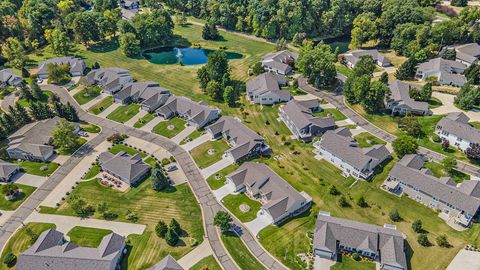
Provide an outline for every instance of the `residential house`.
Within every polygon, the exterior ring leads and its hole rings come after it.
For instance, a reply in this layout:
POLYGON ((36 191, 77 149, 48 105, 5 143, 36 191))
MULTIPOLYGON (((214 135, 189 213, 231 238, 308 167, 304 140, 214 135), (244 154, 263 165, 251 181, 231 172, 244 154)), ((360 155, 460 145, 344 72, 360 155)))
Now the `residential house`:
POLYGON ((425 116, 426 115, 430 115, 433 113, 429 110, 429 106, 427 102, 416 101, 410 97, 410 91, 412 88, 419 89, 421 86, 405 83, 397 79, 390 82, 389 83, 390 94, 387 96, 386 103, 386 108, 391 111, 391 115, 405 115, 408 113, 425 116))
POLYGON ((381 67, 387 67, 391 65, 390 60, 385 55, 381 53, 377 50, 376 49, 366 50, 359 49, 359 50, 350 51, 344 54, 344 60, 348 67, 353 68, 354 68, 356 64, 360 61, 362 57, 369 56, 370 56, 377 65, 381 67))
POLYGON ((456 54, 456 61, 460 62, 466 65, 467 67, 471 65, 476 64, 480 58, 480 45, 477 43, 468 43, 470 44, 465 44, 454 47, 456 54))
MULTIPOLYGON (((57 122, 61 120, 58 116, 53 118, 43 120, 36 122, 27 124, 8 137, 9 142, 7 152, 11 159, 33 160, 46 161, 54 154, 54 148, 51 144, 52 136, 51 134, 53 130, 57 126, 57 122)), ((81 129, 77 123, 72 123, 75 127, 77 133, 81 129)))
POLYGON ((119 91, 114 95, 114 102, 122 104, 127 104, 133 102, 139 103, 142 109, 148 112, 152 112, 159 108, 160 106, 164 105, 170 96, 170 93, 167 89, 160 87, 158 83, 154 82, 134 82, 132 83, 128 83, 119 91))
POLYGON ((292 71, 292 67, 298 59, 298 53, 287 50, 277 52, 268 54, 262 59, 261 64, 263 68, 267 71, 272 72, 283 75, 289 75, 292 71))
POLYGON ((19 255, 16 270, 83 270, 87 269, 104 270, 114 270, 120 268, 120 261, 125 249, 125 238, 115 233, 104 236, 98 247, 80 247, 64 238, 64 234, 53 229, 49 229, 41 234, 32 246, 19 255))
POLYGON ((16 86, 20 84, 23 80, 21 76, 18 75, 10 69, 3 69, 1 70, 0 71, 0 86, 16 86))
POLYGON ((287 85, 287 80, 285 76, 281 75, 277 75, 270 72, 266 72, 261 74, 250 80, 246 84, 247 96, 252 103, 263 105, 271 105, 280 102, 285 102, 291 100, 291 95, 289 90, 281 90, 280 86, 284 86, 287 85))
POLYGON ((186 120, 188 124, 199 129, 203 127, 217 119, 220 115, 220 110, 216 108, 210 106, 204 101, 199 102, 195 102, 187 98, 178 96, 170 96, 163 106, 162 106, 156 110, 157 115, 161 116, 166 119, 169 119, 175 116, 178 116, 186 120))
POLYGON ((241 192, 253 199, 260 201, 262 205, 260 214, 265 216, 274 224, 278 224, 290 217, 298 215, 302 213, 310 207, 311 203, 311 197, 303 191, 299 192, 295 189, 266 165, 261 163, 245 162, 235 171, 226 177, 226 182, 234 192, 241 192))
POLYGON ((332 217, 329 213, 321 212, 317 217, 313 243, 313 251, 314 255, 325 259, 336 260, 339 252, 356 253, 364 257, 370 258, 379 264, 377 269, 390 270, 407 270, 406 249, 405 242, 406 236, 394 226, 386 224, 383 227, 341 218, 332 217))
POLYGON ((332 130, 336 128, 335 120, 332 116, 322 117, 318 117, 314 116, 314 113, 322 110, 320 107, 318 99, 304 100, 298 100, 294 99, 279 107, 279 114, 280 118, 287 126, 295 137, 304 141, 311 141, 314 137, 319 136, 328 130, 332 130))
POLYGON ((464 64, 456 61, 443 59, 444 58, 436 58, 427 61, 418 65, 416 73, 416 78, 422 81, 426 81, 430 77, 436 78, 438 83, 444 85, 448 85, 462 87, 466 82, 466 78, 463 74, 466 68, 464 64))
POLYGON ((139 13, 139 9, 129 9, 121 8, 120 10, 122 15, 122 19, 126 20, 130 20, 139 13))
POLYGON ((124 9, 139 9, 140 5, 140 1, 134 0, 121 0, 120 3, 120 7, 124 9))
POLYGON ((2 182, 6 182, 10 181, 11 177, 20 171, 19 165, 17 164, 11 163, 0 159, 0 181, 2 182))
POLYGON ((50 59, 39 63, 38 66, 37 77, 44 79, 48 79, 48 64, 61 65, 69 65, 70 69, 70 75, 74 77, 83 76, 86 66, 85 61, 80 58, 72 56, 67 56, 63 57, 59 57, 50 59))
POLYGON ((98 160, 101 167, 103 171, 108 173, 124 182, 129 185, 133 185, 147 177, 150 170, 150 166, 144 162, 142 157, 139 153, 132 156, 127 153, 121 151, 116 154, 112 154, 111 152, 104 152, 99 155, 98 160))
MULTIPOLYGON (((400 196, 404 193, 410 198, 435 210, 441 211, 440 217, 444 218, 447 221, 453 221, 458 224, 468 227, 470 225, 473 218, 477 214, 480 207, 480 201, 478 194, 468 193, 469 191, 476 192, 474 189, 478 190, 478 186, 474 187, 466 185, 462 188, 457 187, 456 183, 449 177, 435 177, 429 169, 423 167, 425 162, 422 156, 418 155, 406 155, 395 165, 389 173, 389 177, 383 183, 382 188, 387 191, 400 196)), ((473 182, 478 184, 478 181, 473 182)))
POLYGON ((177 262, 170 254, 165 257, 159 262, 152 267, 147 270, 184 270, 184 268, 180 266, 178 262, 177 262))
POLYGON ((462 112, 454 112, 456 113, 451 113, 444 117, 437 123, 435 131, 440 137, 443 140, 449 141, 450 145, 457 147, 463 151, 467 150, 471 145, 475 143, 480 144, 480 131, 469 124, 470 118, 462 112))
POLYGON ((222 137, 224 139, 230 144, 231 148, 226 151, 226 155, 233 161, 238 162, 247 158, 269 153, 270 149, 265 143, 264 139, 259 135, 244 125, 238 120, 230 116, 222 116, 219 120, 206 128, 207 133, 214 139, 222 137))
POLYGON ((390 153, 385 146, 380 144, 365 148, 360 148, 352 136, 352 134, 348 128, 339 128, 333 131, 326 131, 320 140, 314 143, 314 146, 323 158, 342 170, 345 177, 353 176, 354 178, 368 180, 373 174, 376 167, 390 157, 390 153))
POLYGON ((81 83, 87 86, 95 85, 99 85, 105 93, 113 95, 120 90, 127 84, 133 82, 133 78, 128 70, 123 69, 115 67, 111 67, 107 68, 101 68, 90 71, 86 76, 82 78, 81 83))

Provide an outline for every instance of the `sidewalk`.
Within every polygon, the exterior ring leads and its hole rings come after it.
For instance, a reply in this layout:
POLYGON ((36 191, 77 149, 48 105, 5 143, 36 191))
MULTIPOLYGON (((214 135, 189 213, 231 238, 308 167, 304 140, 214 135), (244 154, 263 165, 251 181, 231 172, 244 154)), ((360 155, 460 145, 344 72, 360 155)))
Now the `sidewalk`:
POLYGON ((165 121, 162 117, 156 116, 155 118, 146 124, 142 127, 140 129, 144 131, 149 132, 158 124, 163 121, 165 121))
POLYGON ((214 255, 211 247, 207 239, 203 239, 205 240, 198 246, 193 250, 178 260, 178 263, 185 269, 189 269, 198 262, 204 258, 210 255, 214 255))
POLYGON ((134 124, 141 118, 148 114, 148 112, 144 110, 140 110, 140 112, 135 115, 130 119, 127 122, 123 123, 128 126, 133 127, 134 124))

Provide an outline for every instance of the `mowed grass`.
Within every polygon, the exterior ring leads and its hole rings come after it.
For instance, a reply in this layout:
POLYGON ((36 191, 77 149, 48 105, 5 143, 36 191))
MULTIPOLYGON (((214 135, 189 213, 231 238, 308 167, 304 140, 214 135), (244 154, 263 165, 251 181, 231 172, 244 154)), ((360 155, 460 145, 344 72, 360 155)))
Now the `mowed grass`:
POLYGON ((31 174, 41 176, 49 176, 57 169, 59 165, 57 163, 53 162, 37 162, 25 160, 20 162, 19 163, 20 168, 22 168, 27 174, 31 174), (46 167, 46 170, 41 170, 42 167, 46 167))
MULTIPOLYGON (((39 102, 46 103, 48 102, 49 97, 53 95, 53 94, 51 91, 45 90, 43 92, 42 90, 42 95, 39 101, 39 102)), ((31 102, 26 100, 27 99, 20 99, 16 102, 18 103, 22 106, 27 108, 31 106, 31 102)))
POLYGON ((94 86, 90 87, 86 87, 74 95, 73 98, 81 105, 85 104, 89 102, 101 94, 101 90, 100 86, 94 86))
POLYGON ((455 169, 453 170, 451 174, 447 173, 444 166, 442 164, 434 162, 426 162, 423 167, 430 169, 434 176, 439 178, 440 177, 446 177, 448 176, 452 178, 456 183, 460 183, 466 180, 470 180, 470 175, 464 173, 455 169))
POLYGON ((331 115, 334 119, 335 121, 339 121, 347 119, 347 117, 337 109, 328 108, 326 109, 321 110, 323 111, 314 114, 315 116, 320 117, 325 117, 329 115, 331 115))
POLYGON ((121 123, 125 123, 138 113, 140 109, 140 105, 135 103, 131 103, 133 104, 119 106, 107 116, 107 120, 108 119, 121 123))
POLYGON ((89 170, 82 176, 82 179, 86 180, 91 179, 95 177, 100 173, 101 169, 102 168, 98 165, 92 165, 89 170))
POLYGON ((241 269, 253 269, 257 270, 266 269, 254 256, 248 249, 239 237, 233 232, 226 232, 221 235, 221 239, 228 252, 233 259, 241 269))
POLYGON ((76 226, 70 230, 67 234, 70 238, 70 241, 74 243, 79 246, 90 247, 98 247, 103 237, 113 232, 110 230, 94 228, 84 227, 80 226, 76 226))
POLYGON ((188 270, 207 270, 205 269, 212 270, 220 270, 222 269, 218 263, 213 255, 209 255, 211 256, 208 256, 199 261, 188 270))
POLYGON ((92 106, 88 109, 89 112, 94 114, 97 115, 99 114, 113 104, 113 98, 112 96, 108 96, 92 106))
POLYGON ((248 198, 248 196, 242 193, 236 195, 230 194, 226 196, 222 199, 223 205, 238 218, 241 222, 248 222, 253 220, 256 218, 257 214, 261 207, 261 202, 248 198), (250 209, 244 213, 240 208, 241 204, 246 206, 250 209))
MULTIPOLYGON (((22 227, 9 239, 2 252, 2 259, 7 253, 11 252, 18 257, 21 253, 33 245, 34 242, 32 241, 31 237, 27 234, 27 230, 31 230, 35 235, 39 236, 43 232, 49 229, 53 229, 56 227, 54 224, 46 223, 28 223, 23 227, 22 227)), ((13 269, 8 267, 2 262, 0 265, 0 270, 13 269)))
MULTIPOLYGON (((20 206, 35 190, 36 188, 31 186, 19 184, 14 183, 18 188, 22 190, 22 193, 16 197, 16 199, 11 201, 6 199, 4 195, 0 195, 0 210, 14 210, 20 206)), ((0 186, 0 190, 4 187, 2 186, 1 188, 0 186)))
POLYGON ((144 159, 147 155, 147 154, 139 150, 137 150, 123 144, 114 144, 109 150, 111 153, 116 154, 122 151, 132 156, 136 154, 140 154, 144 159))
POLYGON ((204 130, 200 130, 196 129, 184 139, 180 142, 180 145, 186 144, 186 143, 194 140, 198 138, 204 134, 205 132, 204 130))
POLYGON ((238 164, 234 163, 207 178, 207 182, 211 189, 214 190, 218 189, 224 185, 226 180, 226 176, 235 171, 239 166, 238 164))
POLYGON ((351 258, 351 257, 339 254, 337 258, 337 263, 330 268, 332 270, 354 270, 352 269, 359 270, 375 270, 375 263, 371 262, 356 261, 351 258))
POLYGON ((168 138, 172 138, 183 130, 185 129, 185 127, 186 121, 178 117, 175 117, 171 119, 166 121, 163 121, 156 125, 151 131, 157 134, 168 138))
POLYGON ((191 154, 194 160, 199 167, 200 168, 205 168, 221 160, 223 153, 231 147, 223 140, 216 140, 214 141, 208 141, 196 147, 191 150, 191 154), (208 151, 211 150, 211 153, 208 151))
POLYGON ((365 148, 370 147, 374 145, 381 144, 385 145, 387 143, 386 142, 371 134, 367 132, 364 132, 360 133, 355 136, 354 137, 360 148, 365 148))
POLYGON ((154 114, 156 113, 149 113, 139 119, 134 125, 135 128, 140 128, 144 126, 146 124, 154 119, 156 115, 154 114))
MULTIPOLYGON (((141 235, 129 235, 130 246, 128 255, 124 260, 125 266, 129 269, 145 269, 151 266, 167 255, 170 254, 178 259, 193 249, 192 241, 202 242, 203 236, 203 226, 200 208, 192 192, 187 184, 178 185, 166 192, 157 192, 151 189, 151 179, 148 178, 136 187, 130 189, 126 192, 120 192, 111 188, 102 186, 98 181, 81 182, 70 195, 83 198, 90 204, 94 206, 101 202, 105 202, 110 210, 119 215, 115 221, 128 222, 126 215, 129 210, 135 212, 139 218, 138 223, 147 225, 146 231, 141 235), (173 217, 177 220, 188 235, 182 237, 178 245, 174 247, 167 245, 164 239, 157 237, 154 231, 155 226, 161 219, 168 224, 173 217)), ((49 209, 49 213, 74 216, 76 215, 66 199, 60 207, 55 210, 49 209)), ((100 212, 95 214, 91 217, 102 219, 100 212)))

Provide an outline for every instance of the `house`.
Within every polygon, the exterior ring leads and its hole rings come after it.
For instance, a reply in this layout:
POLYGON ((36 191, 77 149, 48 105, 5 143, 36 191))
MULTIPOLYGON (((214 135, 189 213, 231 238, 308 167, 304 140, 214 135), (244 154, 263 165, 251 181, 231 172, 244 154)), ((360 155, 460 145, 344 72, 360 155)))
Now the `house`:
POLYGON ((451 113, 441 119, 436 125, 435 132, 439 135, 441 139, 449 141, 450 145, 457 147, 463 151, 467 150, 471 145, 475 143, 480 144, 480 131, 469 124, 470 118, 462 112, 454 112, 456 113, 451 113))
POLYGON ((342 170, 345 177, 353 176, 354 178, 368 180, 373 174, 376 167, 391 156, 385 145, 376 145, 366 148, 360 148, 352 137, 352 134, 348 128, 339 128, 333 131, 326 131, 320 140, 314 143, 314 146, 323 158, 342 170))
POLYGON ((121 8, 120 10, 122 15, 122 19, 126 20, 130 20, 139 13, 139 9, 129 9, 121 8))
POLYGON ((140 154, 136 154, 132 156, 127 153, 121 151, 116 154, 112 154, 111 152, 104 152, 99 155, 98 160, 101 167, 103 171, 108 173, 124 182, 129 185, 133 185, 147 177, 150 170, 150 166, 144 162, 140 154))
MULTIPOLYGON (((58 116, 53 118, 42 120, 37 122, 31 123, 24 126, 8 137, 8 144, 7 152, 11 159, 33 160, 46 161, 54 154, 54 148, 51 144, 52 136, 51 134, 53 130, 57 126, 57 122, 61 120, 58 116)), ((77 123, 72 123, 75 127, 77 132, 81 129, 77 123)))
POLYGON ((227 157, 236 162, 238 162, 247 158, 261 155, 267 153, 270 149, 268 145, 266 145, 264 139, 259 135, 244 125, 238 120, 229 116, 222 116, 219 120, 206 128, 207 133, 214 139, 222 137, 224 139, 230 144, 231 148, 225 152, 227 157))
POLYGON ((61 65, 69 65, 70 69, 70 75, 74 77, 83 76, 86 66, 85 61, 80 58, 72 56, 66 56, 64 57, 59 57, 47 60, 39 63, 38 68, 37 75, 39 78, 46 79, 48 78, 48 64, 61 65))
POLYGON ((427 102, 416 101, 410 97, 410 91, 412 87, 418 89, 421 87, 416 85, 405 83, 397 79, 390 82, 389 83, 390 94, 388 96, 386 102, 386 108, 391 111, 391 115, 405 115, 409 113, 416 115, 421 115, 423 116, 430 115, 433 113, 429 110, 429 106, 427 102))
POLYGON ((139 9, 140 5, 140 1, 134 0, 121 0, 120 3, 120 7, 123 9, 139 9))
POLYGON ((407 270, 406 250, 405 243, 406 236, 391 225, 385 224, 383 227, 341 218, 332 217, 329 213, 321 212, 317 217, 313 243, 313 256, 336 261, 338 253, 343 252, 356 253, 360 255, 371 259, 379 263, 379 269, 388 270, 407 270))
POLYGON ((83 270, 87 269, 104 270, 112 270, 119 269, 119 264, 125 248, 125 238, 115 233, 104 236, 98 247, 80 247, 71 242, 67 241, 62 233, 53 229, 49 229, 41 234, 32 246, 19 255, 16 270, 83 270))
POLYGON ((165 256, 162 260, 152 267, 147 270, 184 270, 184 268, 180 266, 178 262, 170 255, 165 256))
POLYGON ((287 81, 285 76, 281 75, 277 75, 270 72, 266 72, 261 74, 250 80, 246 84, 246 88, 247 96, 252 103, 263 105, 271 105, 280 102, 285 102, 291 100, 291 95, 289 90, 281 90, 279 86, 283 86, 287 85, 287 81))
POLYGON ((311 197, 303 191, 299 192, 295 189, 266 165, 261 163, 245 162, 234 172, 226 176, 226 182, 234 192, 241 192, 253 199, 260 201, 262 205, 260 213, 269 219, 273 224, 277 224, 285 220, 290 217, 298 215, 302 213, 310 207, 311 203, 311 197))
POLYGON ((127 84, 133 82, 133 78, 128 70, 123 69, 115 67, 111 67, 107 68, 101 68, 90 71, 86 76, 82 78, 81 83, 87 86, 95 85, 99 85, 105 93, 113 95, 120 90, 127 84))
POLYGON ((280 118, 287 126, 296 138, 305 141, 311 141, 314 137, 319 136, 328 130, 332 130, 336 128, 335 120, 332 116, 322 117, 315 117, 314 112, 322 111, 321 110, 318 99, 304 100, 298 100, 294 99, 279 107, 279 114, 280 118))
POLYGON ((170 92, 166 89, 160 87, 158 83, 154 82, 134 82, 132 83, 128 83, 119 91, 114 95, 114 102, 122 104, 127 104, 133 102, 139 103, 142 109, 148 112, 152 112, 159 108, 160 106, 164 105, 170 96, 170 92))
POLYGON ((287 50, 267 54, 263 59, 262 57, 261 63, 262 67, 267 71, 272 72, 283 75, 289 75, 292 71, 292 67, 298 59, 298 53, 287 50))
POLYGON ((405 193, 410 198, 435 210, 441 211, 440 216, 448 221, 452 221, 463 226, 468 227, 480 208, 480 199, 478 191, 480 187, 477 181, 470 180, 465 182, 473 182, 463 186, 457 187, 456 183, 449 177, 436 178, 429 169, 423 167, 425 162, 422 156, 418 155, 406 155, 392 168, 387 179, 382 183, 382 188, 387 191, 400 196, 405 193))
POLYGON ((216 108, 210 106, 205 102, 195 102, 187 98, 178 96, 170 96, 163 106, 162 106, 156 110, 156 114, 166 119, 169 119, 175 116, 178 116, 186 120, 188 124, 199 129, 203 127, 212 122, 218 118, 220 114, 220 110, 216 108))
POLYGON ((436 58, 427 61, 418 65, 416 73, 416 78, 422 81, 426 81, 430 77, 436 78, 438 83, 444 85, 448 85, 462 87, 466 82, 466 78, 463 74, 466 68, 464 64, 456 61, 443 59, 444 58, 436 58))
POLYGON ((367 50, 360 50, 362 49, 358 50, 350 51, 344 54, 344 60, 347 66, 351 68, 354 68, 356 64, 360 61, 362 57, 369 56, 373 59, 374 63, 381 67, 387 67, 391 65, 390 60, 386 56, 375 49, 367 50))
POLYGON ((476 64, 480 58, 480 45, 477 43, 468 43, 470 44, 465 44, 454 47, 456 54, 456 61, 460 62, 467 66, 467 67, 471 65, 476 64))
POLYGON ((2 182, 6 182, 10 181, 11 177, 20 171, 19 165, 17 164, 7 162, 0 159, 0 181, 2 182))
POLYGON ((18 75, 10 69, 3 69, 1 70, 0 71, 0 86, 16 86, 20 84, 23 80, 21 76, 18 75))

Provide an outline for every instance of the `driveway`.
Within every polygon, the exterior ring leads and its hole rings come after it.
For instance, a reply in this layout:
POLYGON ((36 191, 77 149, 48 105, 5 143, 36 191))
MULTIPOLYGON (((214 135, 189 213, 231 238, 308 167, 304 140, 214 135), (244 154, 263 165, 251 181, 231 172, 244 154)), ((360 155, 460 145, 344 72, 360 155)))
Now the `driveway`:
POLYGON ((35 187, 39 187, 49 178, 40 176, 28 174, 21 172, 16 174, 12 177, 12 182, 14 182, 18 184, 21 184, 35 187))
POLYGON ((154 119, 147 123, 142 127, 140 129, 144 131, 149 132, 158 124, 163 121, 165 121, 166 120, 162 117, 158 116, 157 115, 154 119))
POLYGON ((148 114, 148 112, 142 109, 141 108, 140 112, 135 115, 130 119, 126 122, 125 121, 125 125, 127 125, 133 127, 134 124, 141 118, 148 114))
POLYGON ((213 193, 215 197, 219 202, 226 196, 232 193, 233 191, 233 189, 231 185, 224 184, 221 188, 220 188, 216 190, 213 190, 213 193))
POLYGON ((192 126, 187 126, 187 127, 171 139, 174 142, 178 144, 189 135, 194 131, 195 131, 196 128, 192 126))
POLYGON ((351 120, 347 118, 348 119, 337 121, 336 120, 335 124, 340 127, 350 125, 355 125, 355 123, 351 120))
POLYGON ((387 74, 392 74, 396 72, 397 70, 397 68, 393 66, 389 67, 385 67, 383 71, 375 72, 373 74, 374 77, 379 77, 383 74, 381 73, 387 72, 387 74))
POLYGON ((203 135, 183 145, 180 145, 181 147, 187 151, 189 151, 198 146, 210 140, 211 140, 211 136, 208 134, 203 134, 203 135))
POLYGON ((114 103, 111 105, 99 114, 97 115, 100 117, 106 118, 106 116, 107 116, 117 108, 121 106, 122 105, 118 103, 114 103))
POLYGON ((318 257, 320 256, 315 256, 314 259, 314 270, 329 270, 331 266, 332 266, 336 263, 335 261, 323 258, 318 257))
POLYGON ((261 211, 260 210, 257 214, 257 218, 252 221, 243 224, 247 227, 247 229, 253 234, 251 235, 257 236, 260 231, 273 223, 266 217, 266 215, 262 215, 261 211))
POLYGON ((432 96, 439 99, 442 103, 443 104, 439 107, 430 110, 435 114, 447 114, 453 112, 462 112, 466 114, 471 120, 472 121, 480 121, 480 112, 471 110, 469 111, 463 111, 458 108, 454 105, 454 101, 455 95, 437 92, 433 92, 432 96))
POLYGON ((201 170, 201 174, 205 177, 203 178, 207 178, 212 175, 221 170, 234 163, 231 159, 224 156, 223 156, 222 160, 221 160, 210 166, 206 168, 201 170))
POLYGON ((109 95, 102 93, 101 94, 94 98, 88 102, 80 106, 85 110, 86 110, 94 105, 98 102, 102 100, 103 99, 109 95))
POLYGON ((204 258, 210 255, 214 255, 211 247, 208 241, 203 241, 202 243, 193 250, 181 258, 178 262, 184 269, 189 269, 198 262, 204 258))
POLYGON ((476 270, 480 269, 480 252, 470 251, 463 249, 458 252, 458 253, 449 265, 446 270, 476 270))

